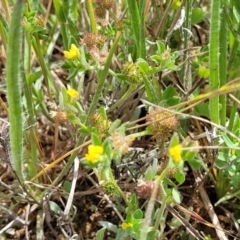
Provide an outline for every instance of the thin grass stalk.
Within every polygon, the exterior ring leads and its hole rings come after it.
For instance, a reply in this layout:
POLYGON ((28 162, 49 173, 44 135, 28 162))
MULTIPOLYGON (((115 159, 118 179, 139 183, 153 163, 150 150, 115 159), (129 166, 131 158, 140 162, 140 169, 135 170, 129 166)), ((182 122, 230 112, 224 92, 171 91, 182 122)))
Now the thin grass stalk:
MULTIPOLYGON (((191 67, 190 63, 187 59, 189 58, 189 51, 186 51, 186 53, 183 60, 185 63, 183 67, 183 76, 184 86, 187 92, 191 90, 192 88, 192 78, 191 67), (186 62, 184 61, 187 60, 186 62)), ((186 1, 185 10, 186 14, 185 17, 186 19, 185 24, 185 28, 190 30, 191 29, 191 25, 192 7, 192 0, 188 0, 186 1)), ((184 49, 188 49, 190 45, 190 36, 191 36, 188 31, 184 31, 184 49)))
POLYGON ((25 74, 29 74, 31 70, 31 45, 29 43, 32 41, 28 40, 27 39, 27 35, 24 39, 24 53, 23 66, 25 74))
POLYGON ((61 23, 61 35, 63 39, 63 41, 64 49, 68 49, 70 45, 70 40, 75 39, 79 38, 79 34, 77 20, 77 5, 76 0, 70 0, 66 1, 63 1, 62 3, 62 7, 64 14, 65 18, 63 23, 61 23))
POLYGON ((53 186, 57 186, 60 181, 62 181, 63 177, 67 174, 70 168, 71 168, 75 158, 77 156, 79 149, 81 149, 85 147, 91 143, 91 141, 84 142, 81 146, 80 142, 81 144, 84 140, 85 136, 83 135, 81 135, 76 145, 77 147, 62 156, 56 160, 52 163, 47 166, 44 170, 44 171, 39 172, 31 181, 32 181, 39 177, 54 166, 60 162, 65 158, 72 154, 68 160, 64 168, 61 172, 53 182, 52 184, 53 186))
POLYGON ((64 49, 68 49, 68 33, 66 24, 67 22, 67 16, 66 12, 67 10, 63 8, 63 3, 58 0, 53 0, 53 3, 55 10, 57 18, 61 25, 61 33, 63 41, 63 45, 64 49))
POLYGON ((21 92, 20 87, 21 83, 20 72, 20 56, 21 36, 21 32, 22 28, 21 23, 22 16, 23 0, 18 0, 14 6, 9 32, 8 38, 7 55, 6 70, 7 88, 7 92, 9 108, 10 135, 10 143, 12 155, 13 167, 20 181, 24 181, 23 172, 23 161, 22 157, 23 153, 23 130, 22 107, 21 92))
POLYGON ((106 79, 110 66, 112 59, 114 53, 117 48, 119 40, 120 40, 122 33, 119 31, 117 34, 116 38, 109 52, 104 68, 98 72, 98 83, 96 93, 95 93, 89 109, 88 116, 88 117, 92 114, 93 114, 95 110, 100 97, 102 92, 103 86, 104 88, 104 83, 106 79))
POLYGON ((146 4, 146 0, 140 0, 139 7, 140 22, 139 31, 140 29, 139 49, 140 47, 140 57, 144 59, 146 58, 146 52, 145 35, 145 17, 144 12, 146 4))
MULTIPOLYGON (((220 19, 221 13, 220 8, 221 4, 221 0, 212 0, 211 3, 211 18, 210 23, 211 21, 210 30, 210 40, 209 45, 210 43, 209 52, 209 63, 210 73, 209 82, 210 90, 213 91, 218 89, 220 85, 219 75, 220 77, 219 68, 219 52, 220 30, 220 19)), ((219 96, 213 96, 209 101, 209 107, 210 117, 211 121, 217 124, 219 123, 219 96)))
POLYGON ((130 95, 134 89, 133 89, 130 85, 128 89, 122 97, 108 109, 108 112, 111 112, 119 106, 126 100, 127 100, 127 99, 130 95))
MULTIPOLYGON (((163 199, 162 203, 161 201, 161 206, 160 208, 157 216, 156 219, 153 229, 155 230, 159 229, 159 227, 161 224, 161 222, 164 216, 164 214, 166 207, 167 204, 165 199, 163 199)), ((165 229, 161 229, 161 232, 165 231, 163 230, 165 229)))
POLYGON ((160 36, 158 37, 163 38, 164 30, 164 26, 166 23, 169 12, 173 2, 173 0, 171 0, 167 3, 169 4, 166 6, 165 12, 164 10, 163 14, 161 14, 161 19, 156 30, 155 35, 156 37, 160 36))
POLYGON ((230 13, 229 12, 226 8, 225 6, 223 10, 225 20, 226 20, 228 27, 235 39, 231 50, 228 62, 228 70, 230 70, 235 59, 237 52, 237 51, 239 44, 240 38, 238 33, 240 32, 240 23, 239 21, 238 26, 236 32, 234 28, 232 25, 232 23, 229 16, 230 13))
POLYGON ((43 54, 42 49, 42 45, 41 47, 40 41, 37 35, 35 33, 35 35, 32 39, 32 43, 34 50, 36 54, 36 56, 41 67, 44 77, 45 84, 47 88, 49 98, 52 99, 52 96, 50 88, 51 86, 51 88, 54 92, 56 94, 57 92, 54 86, 52 77, 49 70, 48 66, 46 64, 43 54))
POLYGON ((2 14, 0 12, 0 34, 3 44, 5 51, 7 48, 7 40, 8 36, 7 29, 7 23, 4 18, 2 14))
POLYGON ((148 101, 149 101, 158 105, 161 99, 160 98, 161 95, 156 93, 158 89, 153 85, 153 83, 148 77, 144 75, 143 78, 144 85, 146 93, 146 94, 148 101))
POLYGON ((230 187, 229 185, 229 181, 226 177, 225 172, 225 170, 221 170, 217 171, 217 176, 216 187, 216 191, 218 198, 219 199, 226 195, 226 194, 228 191, 230 187))
MULTIPOLYGON (((233 101, 231 108, 229 120, 228 126, 228 130, 231 131, 232 131, 234 124, 235 118, 237 111, 238 103, 235 101, 233 101)), ((240 99, 240 92, 238 92, 240 91, 236 92, 235 97, 238 99, 240 99)))
MULTIPOLYGON (((220 50, 219 61, 219 74, 220 86, 224 86, 227 82, 227 37, 228 35, 227 22, 224 10, 221 14, 220 38, 219 52, 220 50)), ((229 181, 225 177, 225 170, 218 170, 217 172, 216 170, 217 177, 216 186, 216 190, 218 197, 219 198, 223 196, 226 192, 229 186, 229 181)), ((219 96, 219 101, 221 105, 220 114, 220 123, 222 126, 226 126, 227 106, 227 98, 226 94, 219 96)), ((227 155, 228 151, 229 150, 223 150, 227 155)), ((235 115, 235 111, 234 113, 233 118, 232 124, 233 123, 235 115)))
MULTIPOLYGON (((227 42, 228 30, 227 26, 227 22, 224 11, 223 11, 221 15, 220 39, 220 53, 219 60, 220 86, 224 86, 227 82, 227 46, 228 48, 227 42)), ((217 172, 217 185, 216 189, 218 197, 219 198, 220 198, 225 195, 228 190, 229 186, 229 182, 227 178, 226 180, 225 174, 225 170, 220 170, 218 171, 217 172)), ((222 126, 226 126, 227 107, 227 97, 225 94, 218 97, 221 105, 220 114, 220 123, 222 126)), ((234 122, 235 116, 235 112, 234 110, 234 115, 232 111, 231 114, 230 121, 231 123, 231 131, 234 122)), ((228 153, 228 149, 223 151, 227 154, 228 153)), ((237 104, 235 102, 235 108, 237 108, 237 104)))
POLYGON ((90 18, 91 30, 93 33, 97 33, 97 27, 95 18, 94 13, 92 2, 92 0, 88 0, 87 2, 89 17, 90 18))
MULTIPOLYGON (((221 17, 220 37, 220 53, 219 60, 220 86, 224 86, 227 82, 227 47, 228 47, 227 43, 227 39, 228 33, 227 24, 224 12, 222 12, 221 17)), ((227 112, 226 114, 227 99, 226 95, 222 95, 219 97, 220 105, 221 103, 220 116, 220 122, 222 126, 225 126, 226 124, 226 118, 227 112)))
MULTIPOLYGON (((29 160, 28 163, 28 179, 32 178, 37 174, 38 170, 36 166, 38 166, 38 152, 37 143, 33 140, 35 139, 36 141, 37 137, 36 139, 37 132, 36 127, 32 127, 28 130, 29 132, 28 137, 25 138, 30 140, 28 140, 30 146, 29 149, 30 152, 28 153, 27 154, 29 160)), ((23 86, 24 94, 26 101, 27 110, 28 114, 28 126, 34 125, 37 121, 35 116, 36 116, 33 104, 32 97, 32 89, 27 82, 26 77, 24 73, 24 71, 22 71, 23 86)))
MULTIPOLYGON (((228 63, 228 70, 231 70, 231 67, 236 56, 238 47, 239 47, 239 40, 238 40, 236 35, 234 34, 233 34, 235 38, 230 55, 228 63)), ((235 117, 237 110, 238 105, 237 102, 234 101, 232 105, 229 120, 228 129, 231 131, 233 128, 235 117)), ((228 13, 225 8, 224 11, 225 20, 228 22, 228 25, 231 31, 231 23, 229 19, 228 18, 228 13)), ((235 95, 235 96, 238 100, 240 97, 240 92, 238 91, 235 95)), ((238 23, 237 33, 239 33, 240 31, 240 23, 238 23)), ((232 29, 232 34, 234 31, 234 29, 232 29)))
POLYGON ((128 8, 130 16, 133 33, 135 41, 135 44, 137 48, 137 58, 141 57, 142 53, 141 52, 141 47, 140 43, 141 39, 141 29, 140 31, 141 21, 140 16, 138 8, 137 1, 127 0, 128 4, 128 8))
POLYGON ((64 49, 68 49, 68 30, 66 24, 66 23, 62 24, 61 25, 61 35, 63 39, 63 45, 64 49))
POLYGON ((138 240, 145 240, 147 239, 147 235, 149 227, 152 225, 152 214, 154 210, 155 202, 156 202, 157 188, 155 187, 152 192, 152 194, 147 206, 147 208, 145 212, 145 216, 144 221, 142 225, 140 235, 140 239, 138 240))
POLYGON ((2 0, 1 3, 2 1, 2 5, 5 11, 6 16, 6 20, 9 21, 10 21, 10 12, 8 2, 8 0, 2 0))

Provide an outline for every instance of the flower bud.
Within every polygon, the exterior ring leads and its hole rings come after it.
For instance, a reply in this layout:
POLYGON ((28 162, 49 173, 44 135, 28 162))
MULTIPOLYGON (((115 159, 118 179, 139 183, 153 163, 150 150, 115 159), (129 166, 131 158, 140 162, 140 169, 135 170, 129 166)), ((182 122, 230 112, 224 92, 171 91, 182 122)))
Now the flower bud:
POLYGON ((157 196, 153 196, 157 199, 159 199, 162 194, 162 189, 161 185, 153 181, 149 181, 149 180, 147 181, 143 181, 139 183, 135 189, 137 195, 142 198, 149 199, 151 196, 154 189, 155 188, 157 188, 156 195, 157 196))

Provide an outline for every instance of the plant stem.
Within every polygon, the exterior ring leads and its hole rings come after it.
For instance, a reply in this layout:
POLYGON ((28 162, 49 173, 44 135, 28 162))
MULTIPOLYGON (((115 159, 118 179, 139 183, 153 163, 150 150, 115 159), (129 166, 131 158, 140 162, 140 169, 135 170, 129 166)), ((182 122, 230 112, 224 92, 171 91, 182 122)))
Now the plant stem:
MULTIPOLYGON (((36 127, 32 127, 28 130, 29 132, 28 136, 29 140, 26 136, 27 141, 29 141, 29 149, 27 149, 30 153, 30 155, 28 163, 28 179, 30 179, 36 175, 38 170, 35 166, 38 166, 38 151, 37 147, 38 145, 37 135, 37 131, 36 127)), ((33 124, 37 122, 35 115, 35 110, 33 105, 32 96, 32 86, 27 83, 26 77, 23 69, 22 74, 23 83, 24 95, 26 100, 26 104, 28 113, 28 126, 35 125, 33 124)))
POLYGON ((157 230, 158 229, 161 222, 161 220, 163 216, 166 206, 166 201, 164 200, 161 202, 161 206, 157 216, 157 218, 155 222, 153 230, 157 230))
POLYGON ((135 40, 135 44, 137 47, 137 58, 140 58, 138 57, 145 59, 146 57, 145 37, 144 36, 144 12, 145 0, 141 0, 139 6, 140 4, 140 8, 138 8, 137 1, 129 0, 128 1, 129 11, 131 20, 132 28, 134 35, 135 40), (140 13, 139 11, 140 9, 140 13))
POLYGON ((10 25, 9 33, 8 37, 7 58, 6 77, 7 81, 7 92, 9 107, 10 134, 10 141, 11 149, 12 153, 13 167, 17 175, 21 182, 24 180, 22 169, 23 167, 22 157, 23 151, 23 131, 22 108, 21 92, 20 88, 21 84, 20 71, 20 67, 21 63, 20 58, 21 31, 21 22, 22 16, 23 0, 17 0, 14 8, 10 25))
POLYGON ((7 30, 7 23, 4 18, 2 14, 0 12, 0 34, 3 44, 5 51, 7 48, 7 40, 8 36, 6 35, 8 35, 7 30))
MULTIPOLYGON (((228 32, 226 20, 224 12, 222 12, 221 17, 221 18, 220 39, 220 55, 219 60, 220 86, 222 86, 226 84, 227 82, 227 51, 228 45, 227 40, 228 32)), ((225 126, 226 124, 226 114, 227 116, 226 109, 227 103, 226 99, 227 99, 226 95, 221 95, 219 98, 221 106, 220 113, 220 122, 222 126, 225 126)))
MULTIPOLYGON (((209 58, 210 76, 209 80, 210 90, 213 91, 218 89, 220 84, 219 81, 219 44, 220 34, 219 36, 220 28, 220 15, 221 17, 220 10, 221 0, 212 0, 211 3, 211 18, 210 23, 211 21, 210 32, 210 41, 209 58)), ((209 105, 210 117, 211 121, 217 124, 219 123, 219 96, 213 96, 209 101, 209 105)))
MULTIPOLYGON (((211 7, 211 12, 210 41, 209 58, 210 72, 210 76, 209 80, 210 90, 213 91, 218 89, 223 86, 226 82, 226 70, 227 72, 226 57, 227 53, 226 50, 227 46, 226 31, 226 21, 224 16, 221 17, 221 13, 220 9, 221 5, 221 0, 212 0, 211 7), (220 18, 222 23, 220 26, 220 18)), ((217 124, 221 121, 225 126, 226 118, 226 95, 222 95, 221 98, 217 96, 210 98, 209 102, 210 118, 211 121, 217 124), (221 111, 219 105, 221 99, 222 106, 221 111), (221 119, 219 118, 221 113, 221 119)), ((216 188, 217 193, 220 195, 226 190, 224 186, 225 186, 224 181, 225 183, 223 172, 221 169, 220 171, 216 171, 218 185, 216 188)))
POLYGON ((42 70, 44 76, 45 84, 47 88, 49 98, 52 99, 51 90, 50 92, 50 87, 51 85, 51 89, 56 93, 58 92, 55 90, 53 82, 49 69, 46 64, 44 59, 42 51, 42 47, 39 40, 38 36, 35 33, 35 35, 32 39, 32 44, 36 54, 36 56, 38 60, 42 70))
MULTIPOLYGON (((184 60, 183 60, 185 63, 183 67, 183 77, 185 90, 188 91, 192 89, 192 78, 190 62, 187 60, 189 57, 189 52, 188 50, 184 56, 184 60)), ((185 28, 187 29, 191 29, 191 24, 192 6, 192 0, 187 0, 186 3, 186 15, 185 28)), ((190 45, 190 35, 188 31, 184 31, 184 49, 188 49, 190 45)))
MULTIPOLYGON (((235 37, 234 42, 231 51, 228 63, 228 70, 231 70, 231 67, 235 59, 239 45, 239 40, 238 40, 236 35, 233 36, 235 37)), ((237 110, 238 105, 237 102, 234 101, 232 106, 231 109, 230 115, 229 119, 228 130, 232 131, 234 123, 235 117, 237 110)), ((240 91, 236 92, 235 96, 238 100, 240 98, 240 91)), ((229 13, 225 10, 224 13, 225 18, 226 22, 228 20, 228 16, 225 15, 229 13)), ((238 25, 237 32, 240 32, 240 22, 238 25)), ((229 26, 231 26, 230 20, 228 26, 229 26)), ((230 29, 233 33, 234 31, 234 29, 231 30, 231 27, 230 28, 230 29)))
POLYGON ((97 89, 90 106, 88 114, 88 118, 94 112, 100 97, 104 84, 105 81, 109 70, 112 58, 113 55, 118 45, 118 43, 122 34, 121 32, 117 32, 117 35, 115 40, 113 44, 111 49, 110 50, 105 64, 104 69, 99 71, 98 76, 98 82, 97 89))
POLYGON ((9 21, 10 19, 10 14, 8 2, 7 0, 2 0, 2 5, 5 11, 6 16, 6 20, 9 21))
POLYGON ((94 12, 92 4, 92 0, 88 0, 87 2, 90 20, 91 26, 91 30, 93 33, 97 33, 97 28, 95 19, 94 12))
POLYGON ((128 98, 128 97, 132 92, 133 89, 130 87, 132 86, 130 86, 126 93, 120 98, 122 99, 120 99, 108 109, 108 112, 111 112, 115 109, 128 98))

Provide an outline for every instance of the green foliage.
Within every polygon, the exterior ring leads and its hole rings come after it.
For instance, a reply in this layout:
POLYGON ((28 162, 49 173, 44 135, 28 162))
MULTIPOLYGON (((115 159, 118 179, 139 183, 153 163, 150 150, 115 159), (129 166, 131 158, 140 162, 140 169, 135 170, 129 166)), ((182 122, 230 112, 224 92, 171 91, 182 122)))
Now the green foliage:
POLYGON ((7 58, 6 81, 7 79, 7 91, 8 101, 10 109, 9 114, 9 119, 11 127, 10 130, 10 141, 12 152, 12 161, 13 169, 15 170, 18 177, 22 183, 24 179, 23 174, 23 164, 22 160, 23 148, 23 121, 21 101, 21 94, 20 85, 22 84, 20 74, 20 54, 21 32, 21 20, 23 4, 23 1, 20 0, 16 2, 13 13, 10 25, 8 37, 7 58))
MULTIPOLYGON (((1 94, 0 103, 9 119, 10 134, 1 126, 1 157, 12 169, 21 185, 12 184, 11 193, 18 203, 7 203, 11 209, 19 210, 27 202, 32 212, 37 211, 36 234, 38 239, 42 238, 43 226, 51 226, 49 207, 57 228, 66 239, 74 239, 78 228, 76 214, 81 214, 80 204, 87 211, 100 213, 99 205, 85 201, 97 191, 97 199, 100 195, 116 213, 116 218, 106 220, 103 214, 99 223, 102 228, 96 232, 96 239, 103 240, 109 231, 118 239, 152 240, 157 238, 166 239, 174 232, 182 239, 193 239, 195 231, 183 231, 181 225, 187 225, 181 219, 182 214, 169 213, 186 201, 183 189, 189 189, 189 185, 195 185, 196 169, 210 177, 208 181, 213 186, 217 204, 235 202, 239 197, 240 146, 239 92, 239 55, 240 6, 238 0, 224 1, 163 1, 159 6, 157 1, 134 0, 118 1, 71 1, 54 0, 52 8, 41 1, 3 1, 3 8, 0 14, 0 34, 3 45, 2 57, 4 70, 1 82, 1 94), (76 190, 87 194, 78 206, 72 187, 77 180, 76 190), (68 234, 62 226, 63 219, 74 231, 68 234), (71 169, 74 162, 79 157, 81 165, 80 169, 71 169), (212 127, 216 127, 216 136, 212 132, 212 127)), ((191 228, 188 213, 184 218, 191 228)), ((4 193, 0 195, 5 199, 12 197, 4 193)), ((9 216, 14 214, 5 210, 9 216)), ((1 222, 1 229, 6 229, 1 222)))
POLYGON ((192 18, 191 20, 192 24, 197 24, 203 21, 206 15, 206 13, 200 8, 194 8, 192 11, 192 18))

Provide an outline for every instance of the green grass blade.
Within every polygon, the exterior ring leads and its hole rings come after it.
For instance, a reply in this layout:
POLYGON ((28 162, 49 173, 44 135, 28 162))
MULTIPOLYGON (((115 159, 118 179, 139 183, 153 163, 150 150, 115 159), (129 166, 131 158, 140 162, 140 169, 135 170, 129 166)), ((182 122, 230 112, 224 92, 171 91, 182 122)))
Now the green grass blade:
POLYGON ((92 0, 88 0, 87 2, 88 6, 89 15, 91 26, 91 31, 95 33, 97 32, 97 27, 95 18, 94 13, 93 7, 92 0))
MULTIPOLYGON (((189 57, 189 52, 186 52, 186 55, 184 56, 184 60, 186 60, 186 61, 183 67, 183 79, 185 88, 188 92, 192 87, 192 76, 190 62, 188 61, 187 60, 189 57)), ((192 7, 192 0, 187 0, 186 3, 185 10, 186 8, 186 15, 185 28, 187 29, 191 29, 191 25, 192 7)), ((190 40, 190 36, 189 32, 185 31, 184 32, 184 49, 188 49, 189 48, 191 43, 190 40)))
MULTIPOLYGON (((220 84, 219 77, 219 42, 220 34, 219 36, 220 28, 220 9, 221 1, 219 0, 212 0, 211 5, 211 14, 210 39, 209 60, 210 74, 209 83, 211 92, 217 89, 218 89, 220 84)), ((210 119, 215 123, 219 124, 219 96, 215 96, 210 99, 209 102, 210 119)))
POLYGON ((21 33, 21 24, 22 14, 23 0, 18 0, 15 4, 10 25, 8 40, 7 53, 7 65, 6 69, 7 87, 7 93, 9 108, 10 134, 10 141, 12 154, 13 166, 16 173, 21 181, 23 181, 22 165, 23 139, 23 134, 22 111, 22 105, 20 87, 21 83, 20 72, 20 55, 21 33))
POLYGON ((140 35, 139 43, 140 51, 140 57, 144 59, 146 58, 146 52, 145 35, 145 20, 144 11, 146 3, 146 1, 145 0, 141 0, 140 3, 139 11, 140 17, 140 27, 139 25, 140 35))
POLYGON ((145 2, 144 4, 142 0, 141 2, 140 9, 141 12, 139 12, 139 9, 136 1, 129 0, 127 1, 128 3, 130 16, 132 28, 134 34, 135 44, 137 47, 137 58, 141 58, 145 59, 146 57, 146 51, 144 33, 144 8, 145 2))
MULTIPOLYGON (((220 86, 222 86, 226 84, 227 82, 227 38, 228 34, 227 24, 224 12, 222 12, 221 17, 220 41, 220 53, 219 62, 220 86)), ((227 103, 226 99, 227 99, 226 95, 222 95, 219 97, 220 105, 221 103, 220 116, 220 121, 221 125, 225 126, 226 124, 226 109, 227 103)))
POLYGON ((7 45, 7 38, 8 32, 7 34, 8 25, 4 18, 2 14, 0 12, 0 35, 5 49, 6 51, 7 45))

